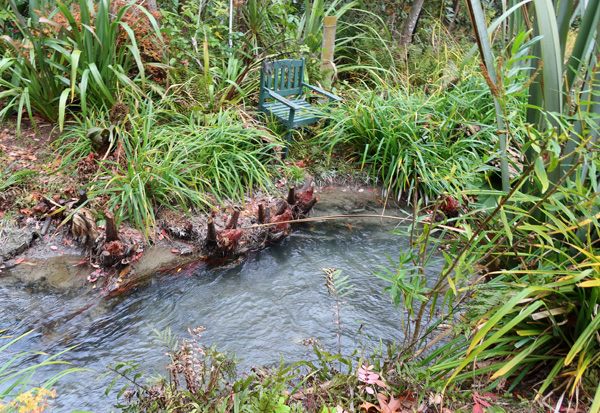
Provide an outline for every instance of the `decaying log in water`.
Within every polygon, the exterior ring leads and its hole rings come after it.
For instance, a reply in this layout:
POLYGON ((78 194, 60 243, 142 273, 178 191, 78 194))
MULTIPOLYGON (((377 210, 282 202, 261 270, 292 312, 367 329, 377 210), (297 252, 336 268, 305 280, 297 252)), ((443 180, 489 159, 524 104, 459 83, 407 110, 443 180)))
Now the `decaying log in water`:
MULTIPOLYGON (((157 214, 157 225, 167 234, 175 238, 186 240, 196 256, 208 259, 239 256, 264 247, 269 243, 275 243, 289 235, 292 229, 290 222, 307 215, 318 200, 309 181, 301 189, 290 187, 286 199, 269 197, 247 201, 243 208, 224 206, 218 210, 212 210, 209 214, 193 217, 188 214, 180 214, 169 208, 161 208, 157 214)), ((106 231, 99 233, 95 225, 93 215, 82 207, 73 217, 73 228, 80 226, 86 229, 77 235, 75 229, 72 233, 80 239, 86 234, 92 258, 104 266, 114 268, 104 282, 103 290, 109 296, 113 296, 123 290, 123 284, 133 288, 146 282, 148 277, 136 279, 135 269, 129 265, 134 255, 140 252, 140 246, 120 233, 115 221, 115 215, 105 210, 106 231)))

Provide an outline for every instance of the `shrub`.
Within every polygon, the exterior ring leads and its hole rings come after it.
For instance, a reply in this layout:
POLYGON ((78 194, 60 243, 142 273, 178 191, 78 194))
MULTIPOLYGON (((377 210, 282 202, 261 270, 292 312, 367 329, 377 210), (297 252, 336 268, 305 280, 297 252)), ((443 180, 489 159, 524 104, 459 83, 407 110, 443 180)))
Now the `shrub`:
MULTIPOLYGON (((79 107, 85 116, 90 107, 111 107, 115 102, 115 96, 120 86, 139 92, 145 81, 144 64, 136 35, 126 21, 131 21, 132 11, 147 16, 153 28, 152 33, 160 38, 156 20, 143 7, 129 4, 118 9, 113 17, 109 0, 100 0, 95 10, 88 9, 88 1, 80 0, 71 8, 57 0, 58 8, 50 12, 47 18, 37 15, 27 21, 13 8, 13 20, 24 39, 18 40, 5 36, 0 37, 0 41, 7 52, 0 62, 0 98, 5 100, 6 104, 0 112, 0 117, 6 117, 16 110, 20 127, 22 113, 25 108, 33 123, 33 111, 45 119, 53 122, 58 120, 62 129, 68 107, 79 107)), ((147 24, 144 30, 149 31, 147 24)))

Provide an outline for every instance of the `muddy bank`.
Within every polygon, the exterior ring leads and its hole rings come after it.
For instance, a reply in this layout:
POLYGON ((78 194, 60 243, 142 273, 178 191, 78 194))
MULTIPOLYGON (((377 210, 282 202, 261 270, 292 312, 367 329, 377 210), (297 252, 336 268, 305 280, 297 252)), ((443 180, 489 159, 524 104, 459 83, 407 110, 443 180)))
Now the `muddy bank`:
MULTIPOLYGON (((177 240, 165 231, 159 234, 154 245, 144 245, 141 252, 128 264, 114 270, 112 274, 98 266, 89 266, 89 250, 80 246, 64 228, 56 229, 53 224, 46 235, 42 236, 40 230, 41 222, 29 217, 24 228, 2 228, 2 261, 0 265, 1 277, 12 277, 34 288, 47 288, 61 290, 78 290, 112 297, 150 282, 155 275, 168 272, 175 267, 183 268, 187 265, 205 258, 197 253, 198 249, 191 241, 177 240)), ((404 215, 397 206, 384 207, 384 203, 378 195, 376 190, 369 188, 353 188, 349 186, 344 188, 321 188, 314 191, 320 200, 313 207, 311 216, 315 218, 334 215, 384 215, 400 216, 404 215)), ((128 228, 128 236, 142 237, 128 228)), ((351 224, 355 220, 350 217, 343 220, 351 224)), ((288 230, 292 231, 294 226, 306 224, 294 223, 288 230)))

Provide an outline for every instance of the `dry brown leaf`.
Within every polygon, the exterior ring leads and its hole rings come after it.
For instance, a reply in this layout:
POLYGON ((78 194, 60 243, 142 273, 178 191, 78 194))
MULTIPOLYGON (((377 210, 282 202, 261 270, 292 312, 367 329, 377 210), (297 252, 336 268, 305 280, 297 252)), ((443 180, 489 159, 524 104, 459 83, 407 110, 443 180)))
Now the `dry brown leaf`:
POLYGON ((381 393, 377 393, 377 398, 380 404, 381 408, 381 413, 400 413, 403 408, 402 403, 400 399, 394 399, 393 395, 390 396, 390 400, 391 401, 387 402, 387 397, 381 393))
POLYGON ((359 407, 360 410, 365 412, 366 413, 381 412, 381 409, 375 405, 371 403, 366 402, 362 404, 359 407))

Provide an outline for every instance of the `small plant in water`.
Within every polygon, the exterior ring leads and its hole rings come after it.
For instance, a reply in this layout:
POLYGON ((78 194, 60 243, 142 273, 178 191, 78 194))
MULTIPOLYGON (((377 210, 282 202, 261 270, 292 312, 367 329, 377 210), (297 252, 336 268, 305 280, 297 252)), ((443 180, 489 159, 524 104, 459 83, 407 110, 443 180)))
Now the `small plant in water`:
POLYGON ((335 304, 331 305, 335 310, 333 314, 333 322, 337 325, 338 331, 337 335, 338 339, 338 353, 341 354, 341 331, 342 327, 341 316, 341 310, 347 301, 342 299, 349 294, 353 285, 348 285, 349 281, 348 276, 341 276, 341 270, 336 270, 332 268, 324 268, 325 275, 324 275, 326 282, 325 284, 328 290, 329 295, 334 298, 335 304))

